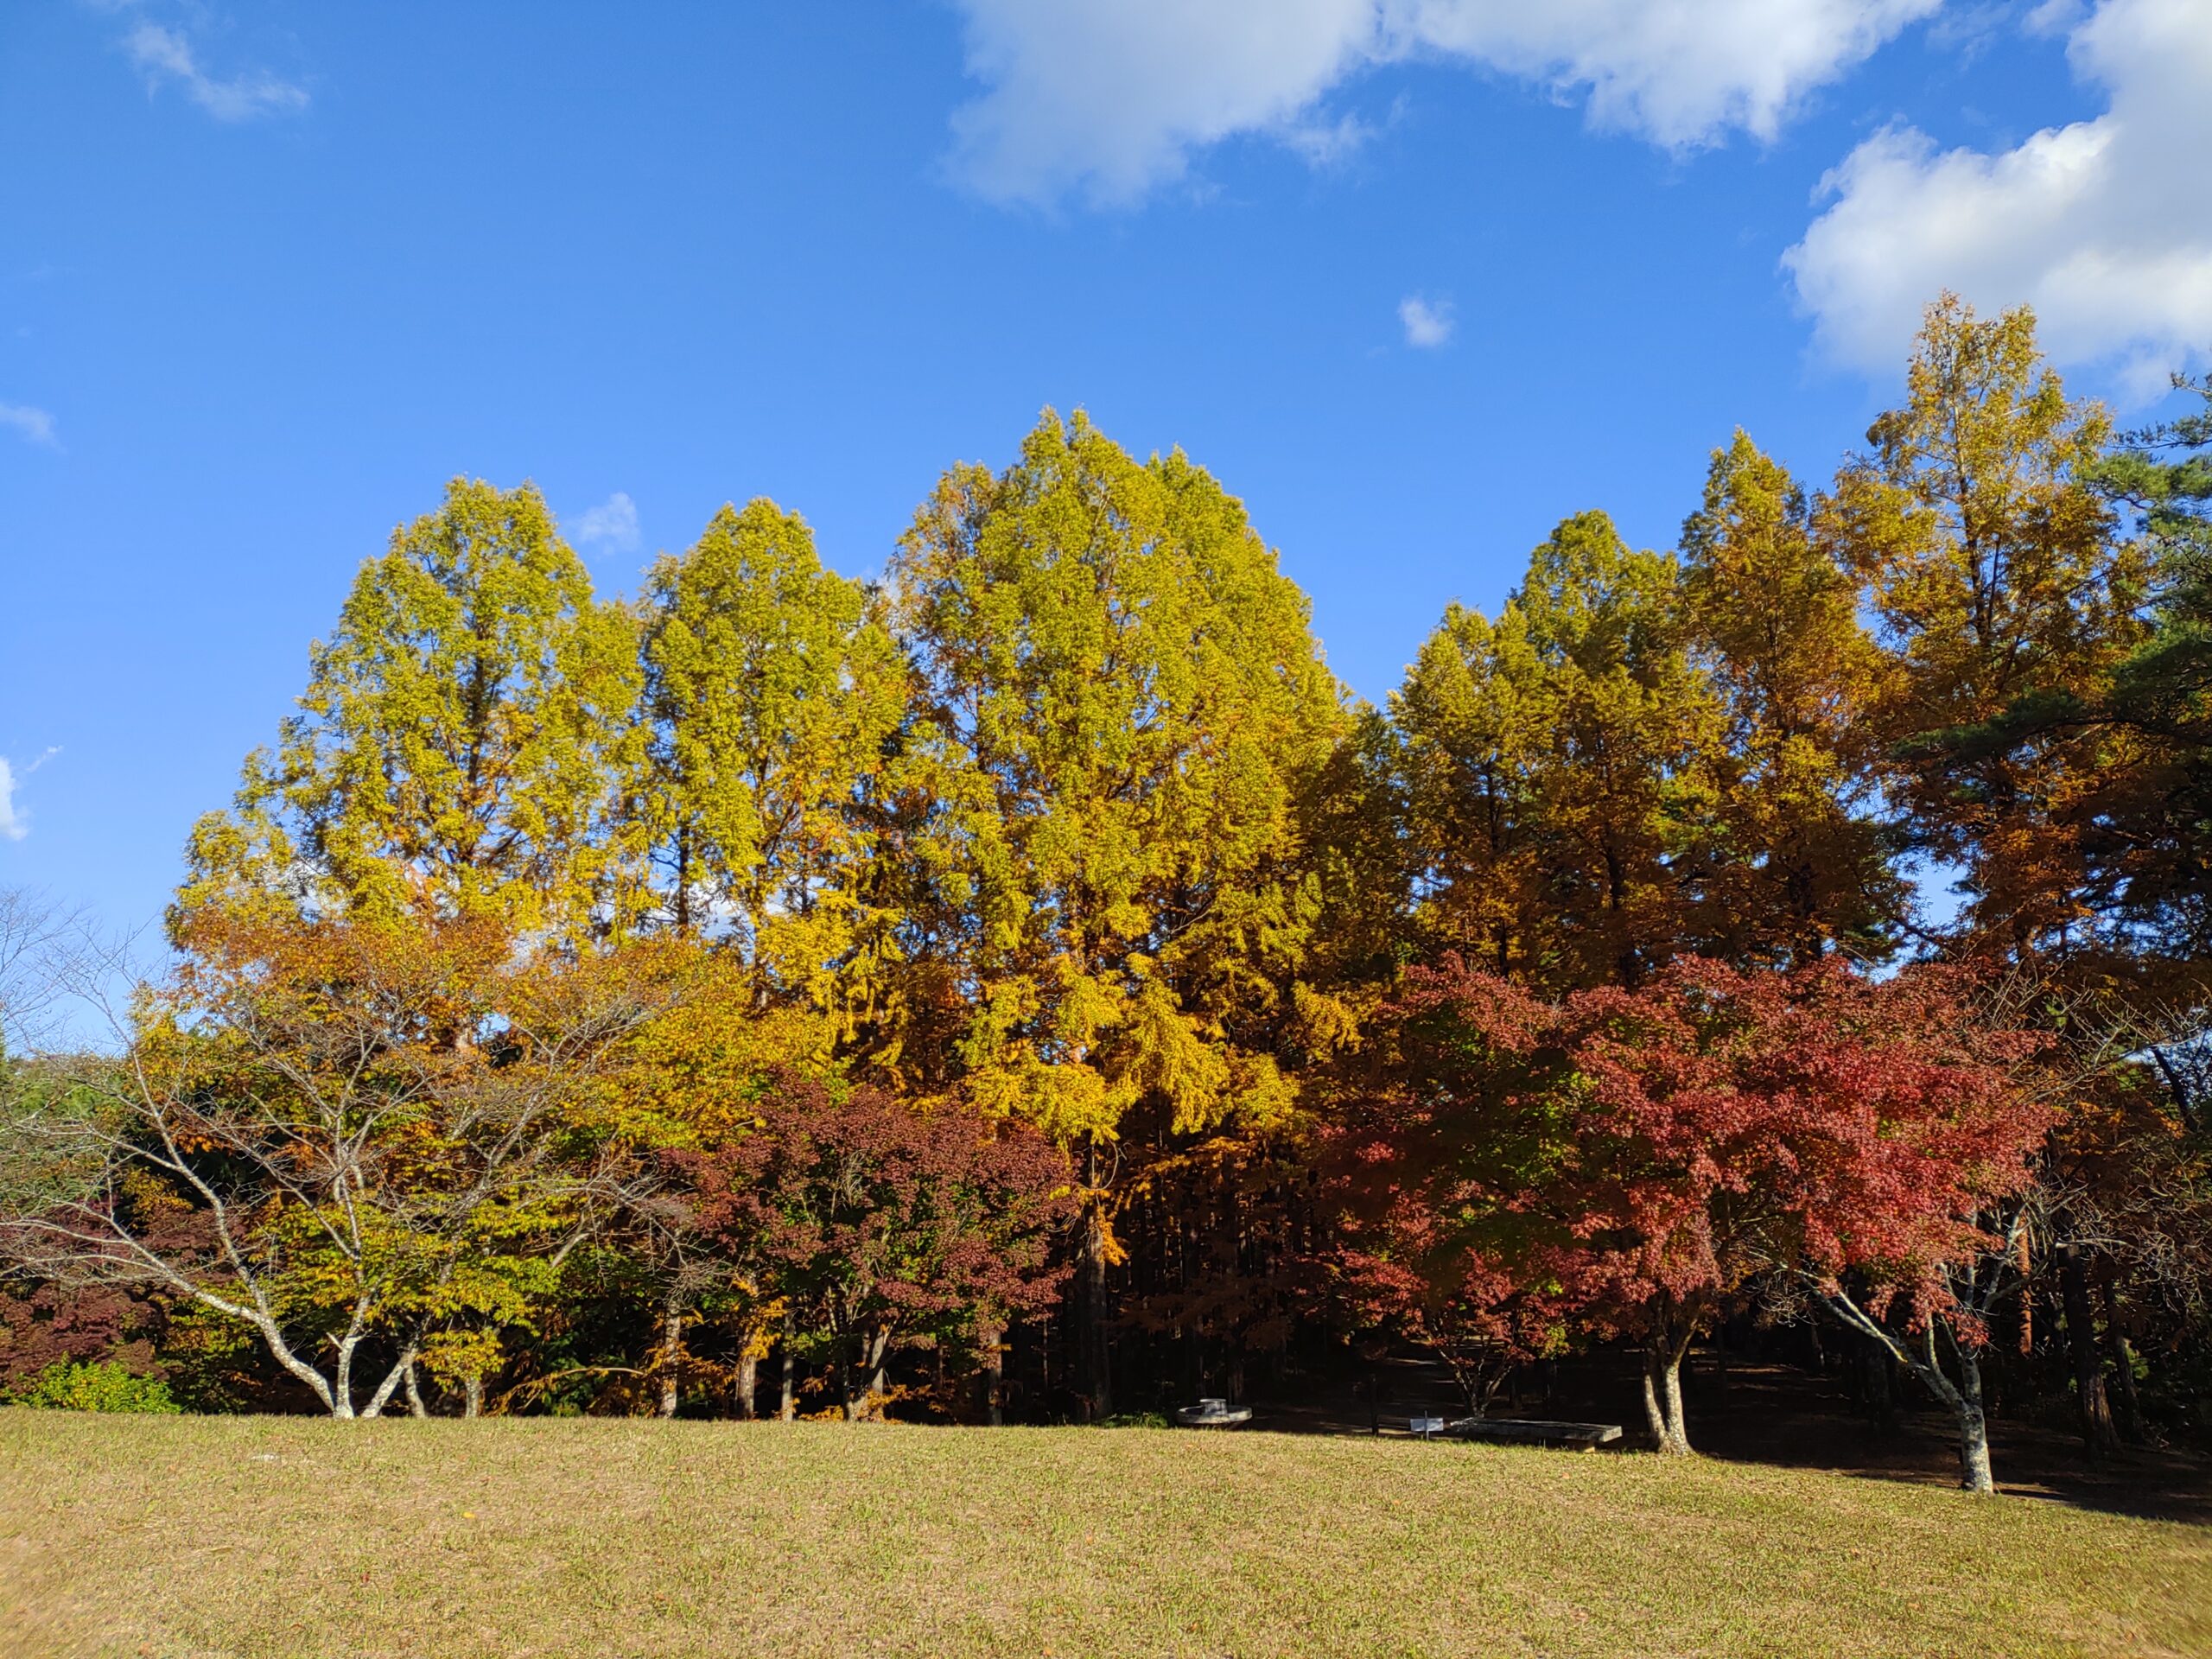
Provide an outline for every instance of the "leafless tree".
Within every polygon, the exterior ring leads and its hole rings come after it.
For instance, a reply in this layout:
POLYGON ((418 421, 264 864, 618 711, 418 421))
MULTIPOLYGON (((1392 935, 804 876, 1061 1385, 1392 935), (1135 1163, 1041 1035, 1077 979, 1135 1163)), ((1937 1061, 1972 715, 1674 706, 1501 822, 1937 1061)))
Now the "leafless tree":
POLYGON ((82 916, 28 888, 0 887, 0 1055, 35 1053, 52 1045, 60 1027, 56 1015, 65 1000, 66 983, 73 980, 70 960, 86 933, 82 916))

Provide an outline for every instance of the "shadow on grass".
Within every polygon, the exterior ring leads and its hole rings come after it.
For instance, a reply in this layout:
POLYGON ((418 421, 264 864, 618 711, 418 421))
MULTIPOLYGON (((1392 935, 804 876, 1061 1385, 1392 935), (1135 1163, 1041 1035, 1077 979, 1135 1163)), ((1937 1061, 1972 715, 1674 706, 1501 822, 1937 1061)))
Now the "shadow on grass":
MULTIPOLYGON (((1733 1361, 1723 1382, 1702 1353, 1686 1370, 1686 1403, 1692 1440, 1701 1454, 1728 1462, 1834 1472, 1863 1478, 1940 1486, 1958 1484, 1956 1440, 1949 1414, 1906 1397, 1886 1426, 1859 1412, 1835 1380, 1778 1363, 1733 1361)), ((1999 1416, 1991 1422, 1992 1460, 2002 1492, 2107 1513, 2212 1526, 2212 1460, 2185 1450, 2130 1449, 2107 1460, 2092 1461, 2074 1435, 1999 1416)), ((1253 1427, 1286 1433, 1403 1435, 1408 1416, 1435 1411, 1461 1416, 1466 1408, 1441 1367, 1399 1357, 1374 1367, 1377 1399, 1370 1408, 1364 1383, 1305 1399, 1259 1402, 1253 1427)), ((1628 1452, 1646 1445, 1638 1366, 1631 1354, 1600 1352, 1558 1365, 1547 1395, 1497 1403, 1492 1414, 1620 1423, 1628 1452)))

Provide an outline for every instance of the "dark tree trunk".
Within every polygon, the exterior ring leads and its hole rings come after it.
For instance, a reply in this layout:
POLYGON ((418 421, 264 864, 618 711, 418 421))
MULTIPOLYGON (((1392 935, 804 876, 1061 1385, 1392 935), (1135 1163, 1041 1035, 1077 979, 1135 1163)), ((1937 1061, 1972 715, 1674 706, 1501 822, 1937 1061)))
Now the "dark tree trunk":
POLYGON ((2108 1274, 2102 1283, 2107 1338, 2110 1342, 2122 1421, 2120 1426, 2126 1439, 2139 1445, 2148 1437, 2134 1370, 2134 1355, 2120 1318, 2115 1282, 2108 1274))
POLYGON ((995 1427, 1004 1426, 1004 1360, 1005 1346, 1002 1333, 993 1332, 983 1345, 982 1363, 983 1394, 987 1423, 995 1427))
POLYGON ((1095 1137, 1086 1148, 1085 1181, 1092 1194, 1084 1218, 1082 1353, 1082 1387, 1094 1420, 1110 1416, 1114 1410, 1108 1327, 1106 1230, 1108 1224, 1103 1196, 1098 1193, 1099 1155, 1095 1137))
POLYGON ((2089 1294, 2087 1253, 2078 1243, 2069 1243, 2060 1251, 2060 1278, 2069 1348, 2073 1364, 2079 1423, 2085 1446, 2092 1457, 2106 1457, 2120 1449, 2107 1395, 2089 1294))

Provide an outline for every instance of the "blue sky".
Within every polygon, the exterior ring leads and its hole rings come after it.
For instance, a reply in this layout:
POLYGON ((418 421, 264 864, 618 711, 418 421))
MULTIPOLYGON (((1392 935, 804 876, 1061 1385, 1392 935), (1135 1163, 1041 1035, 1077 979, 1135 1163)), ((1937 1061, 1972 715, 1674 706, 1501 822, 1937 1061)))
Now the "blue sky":
POLYGON ((1332 664, 1359 694, 1381 699, 1449 599, 1493 607, 1553 522, 1602 505, 1640 543, 1669 545, 1713 447, 1738 423, 1816 482, 1893 393, 1914 308, 1948 282, 1986 307, 2032 298, 2077 385, 2134 404, 2212 339, 2212 0, 1974 4, 1923 0, 1564 0, 1548 9, 1483 0, 842 0, 829 5, 340 7, 265 0, 20 0, 0 11, 0 884, 37 884, 126 925, 159 913, 190 821, 227 799, 243 754, 273 734, 356 567, 458 473, 541 485, 609 592, 630 590, 654 550, 685 545, 720 502, 766 493, 808 516, 834 566, 869 574, 947 463, 1006 461, 1042 406, 1078 406, 1139 453, 1179 444, 1236 493, 1306 590, 1332 664))

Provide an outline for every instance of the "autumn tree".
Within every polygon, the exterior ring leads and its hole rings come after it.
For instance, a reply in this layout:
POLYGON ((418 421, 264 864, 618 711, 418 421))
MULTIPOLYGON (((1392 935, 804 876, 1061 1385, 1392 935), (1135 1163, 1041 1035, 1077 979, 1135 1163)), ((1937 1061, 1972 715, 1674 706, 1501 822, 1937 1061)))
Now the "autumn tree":
POLYGON ((721 1152, 760 1127, 761 1097, 776 1077, 835 1076, 837 1030, 831 1016, 803 1002, 761 1008, 753 967, 741 953, 694 938, 662 936, 625 948, 631 971, 660 986, 654 1012, 626 1033, 608 1054, 601 1082, 574 1118, 594 1159, 612 1173, 616 1200, 588 1249, 597 1275, 607 1288, 635 1296, 649 1312, 656 1338, 648 1367, 659 1414, 675 1416, 692 1356, 686 1329, 709 1319, 726 1326, 741 1357, 758 1357, 769 1343, 777 1300, 701 1225, 692 1178, 701 1157, 721 1152))
POLYGON ((76 1065, 48 1109, 14 1116, 1 1159, 0 1246, 14 1268, 48 1283, 148 1287, 241 1325, 334 1417, 378 1414, 422 1363, 480 1382, 539 1266, 578 1236, 595 1203, 593 1172, 566 1159, 566 1128, 611 1048, 652 1008, 620 961, 516 963, 511 937, 488 922, 242 920, 203 906, 185 919, 186 955, 171 980, 139 998, 118 1058, 76 1065), (373 1353, 381 1374, 362 1378, 356 1367, 373 1353))
POLYGON ((1294 989, 1318 902, 1301 852, 1300 782, 1325 763, 1344 723, 1339 691, 1309 632, 1307 605, 1231 496, 1179 453, 1140 464, 1088 423, 1047 414, 1006 471, 956 467, 917 515, 887 574, 895 633, 915 664, 916 697, 895 779, 907 1007, 889 1071, 933 1091, 958 1078, 982 1109, 1038 1125, 1061 1143, 1084 1148, 1092 1199, 1085 1230, 1086 1385, 1106 1410, 1105 1273, 1114 1252, 1102 1161, 1141 1105, 1166 1136, 1281 1119, 1294 1096, 1275 1053, 1299 1007, 1294 989))
POLYGON ((1642 999, 1596 992, 1568 1004, 1580 1090, 1571 1117, 1577 1154, 1563 1190, 1587 1249, 1582 1287, 1617 1322, 1623 1308, 1644 1334, 1668 1443, 1687 1449, 1677 1373, 1690 1334, 1765 1264, 1793 1263, 1840 1318, 1879 1338, 1957 1412, 1967 1484, 1986 1491, 1988 1473, 1975 1353, 1996 1299, 2015 1287, 2006 1274, 2019 1205, 2051 1112, 2021 1073, 2038 1039, 1984 1015, 1953 972, 1925 967, 1878 982, 1830 957, 1783 975, 1685 962, 1642 999), (1951 1341, 1960 1379, 1955 1387, 1934 1362, 1936 1331, 1951 1341), (1863 1304, 1844 1285, 1847 1270, 1875 1287, 1863 1304), (1923 1335, 1923 1351, 1908 1354, 1900 1331, 1923 1335))
POLYGON ((1516 1363, 1565 1351, 1579 1328, 1566 1280, 1573 1239, 1539 1199, 1568 1151, 1554 1088, 1565 1058, 1548 1039, 1555 1012, 1531 992, 1447 955, 1439 966, 1414 969, 1371 1022, 1366 1051, 1319 1128, 1320 1160, 1332 1208, 1325 1279, 1356 1323, 1377 1327, 1433 1355, 1451 1371, 1475 1414, 1483 1414, 1516 1363))
POLYGON ((1829 956, 1784 973, 1685 958, 1635 989, 1601 986, 1551 1002, 1453 958, 1412 973, 1391 1011, 1400 1058, 1350 1141, 1351 1191, 1380 1192, 1381 1206, 1352 1205, 1348 1248, 1389 1269, 1364 1269, 1414 1310, 1451 1317, 1498 1357, 1524 1353, 1558 1323, 1630 1337, 1644 1351, 1644 1402, 1655 1445, 1666 1452, 1690 1451, 1679 1369, 1694 1337, 1777 1268, 1802 1276, 1842 1317, 1924 1369, 1939 1328, 1954 1345, 1957 1384, 1937 1366, 1926 1380, 1959 1414, 1967 1473, 1987 1473, 1974 1353, 1995 1298, 2012 1288, 2001 1261, 2013 1239, 1984 1224, 1996 1215, 2010 1228, 2051 1113, 2019 1075, 2037 1041, 1983 1018, 1955 974, 1925 968, 1875 982, 1829 956), (1931 1345, 1904 1351, 1916 1332, 1931 1345))
POLYGON ((1505 976, 1538 968, 1534 901, 1543 883, 1538 803, 1550 732, 1551 698, 1516 605, 1510 601, 1498 623, 1455 603, 1422 647, 1390 703, 1408 843, 1406 851, 1417 938, 1434 948, 1459 948, 1505 976))
POLYGON ((1887 954, 1908 899, 1881 812, 1874 709, 1885 690, 1886 662, 1859 618, 1857 585, 1815 531, 1809 500, 1788 472, 1740 432, 1713 456, 1701 505, 1683 525, 1681 600, 1689 648, 1719 693, 1725 722, 1722 740, 1706 758, 1713 780, 1718 835, 1704 849, 1715 923, 1707 952, 1740 963, 1806 963, 1833 949, 1862 959, 1887 954))
POLYGON ((2066 695, 2098 682, 2135 641, 2145 576, 2140 550, 2114 537, 2112 512, 2090 480, 2109 428, 2101 408, 2072 401, 2036 348, 2033 316, 2024 308, 1986 321, 1948 295, 1929 308, 1909 371, 1907 401, 1870 428, 1867 451, 1849 460, 1818 509, 1819 534, 1862 584, 1894 664, 1875 715, 1897 762, 1887 781, 1916 849, 1960 870, 1967 925, 1986 947, 2024 963, 2090 944, 2081 836, 2068 823, 2076 798, 2094 788, 2113 759, 2096 734, 2059 730, 2002 752, 1948 741, 2026 700, 2066 695))
POLYGON ((861 870, 876 849, 860 798, 884 766, 887 744, 904 713, 904 668, 862 586, 822 568, 805 521, 759 499, 741 510, 724 506, 686 552, 660 559, 648 579, 643 658, 652 745, 648 815, 662 883, 661 910, 675 930, 726 938, 751 969, 757 1002, 796 997, 866 1014, 867 950, 883 931, 865 912, 861 870))
POLYGON ((1955 1415, 1963 1485, 1977 1493, 1993 1491, 1980 1358, 1997 1306, 2024 1290, 2018 1269, 2035 1209, 2035 1162, 2058 1111, 2043 1063, 2048 1039, 2018 1025, 2017 1010, 1951 968, 1919 966, 1889 982, 1873 982, 1831 963, 1790 985, 1748 987, 1747 1014, 1757 1040, 1742 1069, 1741 1090, 1749 1107, 1777 1122, 1789 1155, 1763 1178, 1783 1224, 1776 1261, 1797 1273, 1829 1313, 1887 1351, 1955 1415))
POLYGON ((623 806, 641 756, 636 629, 626 610, 595 601, 588 576, 533 485, 507 492, 456 478, 439 510, 394 531, 388 552, 361 567, 332 638, 313 648, 309 683, 273 752, 251 756, 234 809, 205 817, 194 830, 178 913, 213 900, 235 909, 251 901, 304 915, 486 917, 518 931, 551 930, 578 938, 622 929, 639 907, 639 831, 623 806))
MULTIPOLYGON (((2212 893, 2198 853, 2212 820, 2212 413, 2196 412, 2130 435, 2089 468, 2089 482, 2136 538, 2134 551, 2146 562, 2145 630, 2125 653, 2016 694, 1991 718, 1944 734, 1935 756, 1955 765, 2026 766, 2057 746, 2101 754, 2104 765, 2064 805, 2060 824, 2075 837, 2083 872, 2082 904, 2134 957, 2123 974, 2139 996, 2166 1004, 2202 995, 2202 964, 2212 958, 2212 893)), ((2179 384, 2212 404, 2212 381, 2179 384)))
POLYGON ((1456 606, 1423 648, 1392 709, 1403 734, 1419 920, 1433 949, 1455 948, 1537 984, 1558 988, 1639 982, 1678 950, 1695 948, 1716 925, 1701 880, 1716 830, 1709 754, 1720 738, 1719 707, 1708 678, 1689 658, 1680 619, 1677 565, 1667 556, 1629 549, 1604 513, 1567 518, 1532 556, 1527 576, 1494 621, 1456 606))
POLYGON ((697 1227, 791 1311, 798 1329, 828 1362, 839 1404, 849 1421, 878 1416, 887 1395, 886 1362, 895 1346, 925 1342, 961 1349, 995 1373, 999 1344, 1011 1320, 1046 1312, 1057 1299, 1066 1271, 1052 1261, 1054 1242, 1074 1208, 1067 1160, 1033 1128, 989 1122, 955 1102, 920 1111, 874 1088, 847 1089, 786 1072, 776 1077, 758 1102, 759 1128, 719 1153, 690 1159, 696 1189, 697 1227))

